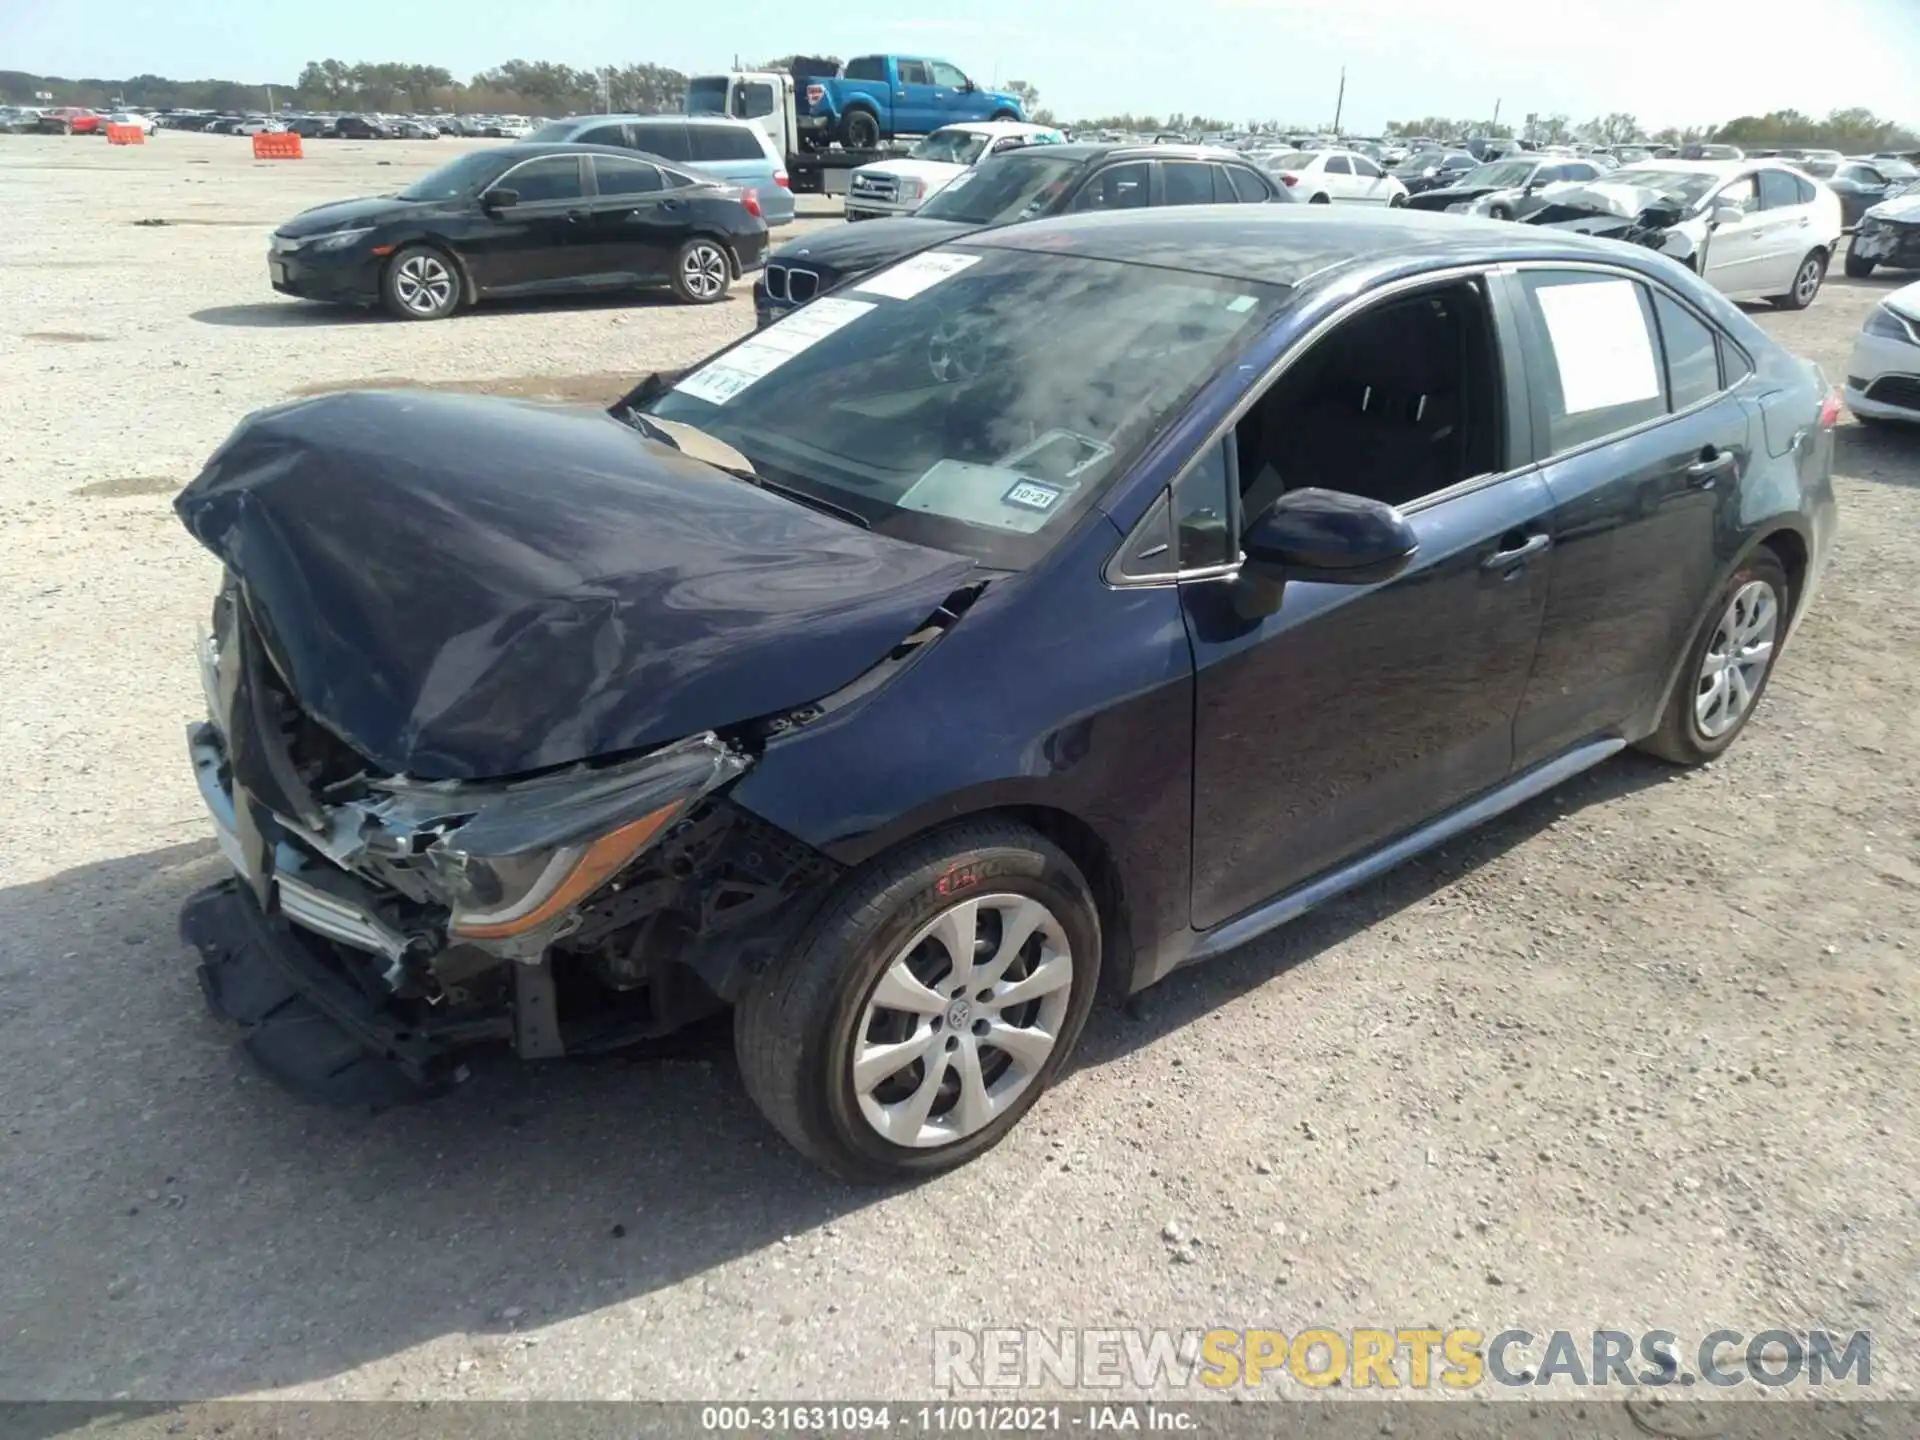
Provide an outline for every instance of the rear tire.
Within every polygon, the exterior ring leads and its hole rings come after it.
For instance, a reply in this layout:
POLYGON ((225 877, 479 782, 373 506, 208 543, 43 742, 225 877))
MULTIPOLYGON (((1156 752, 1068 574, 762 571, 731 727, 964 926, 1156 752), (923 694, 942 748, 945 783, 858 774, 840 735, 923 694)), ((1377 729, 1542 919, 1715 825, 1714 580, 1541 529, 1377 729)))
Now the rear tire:
POLYGON ((1101 923, 1085 879, 1072 860, 1038 833, 1007 820, 978 820, 937 832, 876 860, 850 878, 808 926, 798 945, 760 975, 735 1008, 736 1051, 746 1090, 773 1126, 807 1157, 847 1179, 872 1182, 928 1177, 973 1159, 1003 1138, 1064 1068, 1092 1007, 1100 968, 1101 923), (968 973, 957 982, 950 935, 964 943, 968 973), (1026 932, 1009 953, 999 948, 1011 924, 1026 932), (997 996, 1018 989, 1022 996, 1009 1006, 997 996))
POLYGON ((1861 257, 1857 257, 1849 250, 1844 259, 1843 270, 1847 277, 1853 279, 1866 279, 1872 275, 1876 267, 1876 261, 1861 257))
POLYGON ((876 116, 867 110, 856 109, 848 112, 843 118, 841 129, 842 144, 849 150, 868 150, 878 146, 880 138, 880 127, 876 116))
POLYGON ((674 263, 672 284, 675 294, 683 303, 699 305, 715 303, 726 298, 732 278, 732 262, 726 250, 719 242, 705 236, 694 236, 681 246, 674 263))
POLYGON ((1401 193, 1391 197, 1389 203, 1389 208, 1406 208, 1409 202, 1407 194, 1401 193))
POLYGON ((1310 204, 1327 205, 1331 203, 1329 195, 1323 193, 1312 196, 1309 202, 1310 204))
POLYGON ((1787 294, 1771 298, 1777 308, 1796 311, 1807 309, 1819 293, 1827 267, 1827 258, 1825 250, 1815 249, 1806 254, 1796 271, 1792 287, 1787 294))
POLYGON ((1701 765, 1727 751, 1757 708, 1776 664, 1791 613, 1792 597, 1787 575, 1771 551, 1762 549, 1743 563, 1716 594, 1677 677, 1659 728, 1639 744, 1640 749, 1678 765, 1701 765), (1754 664, 1740 660, 1763 642, 1766 648, 1762 663, 1754 664))
POLYGON ((459 268, 449 255, 431 246, 415 245, 406 247, 393 256, 382 275, 381 290, 383 302, 388 312, 403 320, 422 321, 443 319, 456 311, 463 300, 464 287, 459 268))

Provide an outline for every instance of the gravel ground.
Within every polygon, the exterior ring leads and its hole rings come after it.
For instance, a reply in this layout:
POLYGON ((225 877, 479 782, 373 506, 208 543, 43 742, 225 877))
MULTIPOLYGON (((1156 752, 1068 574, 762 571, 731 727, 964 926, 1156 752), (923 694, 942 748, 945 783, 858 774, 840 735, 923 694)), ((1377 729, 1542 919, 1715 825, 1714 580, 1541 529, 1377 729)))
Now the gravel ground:
MULTIPOLYGON (((1401 1326, 1872 1329, 1876 1390, 1910 1394, 1920 1325, 1920 1118, 1913 1067, 1920 876, 1920 436, 1841 430, 1842 537, 1825 589, 1748 734, 1723 762, 1686 776, 1629 756, 1243 951, 1094 1017, 1078 1067, 1003 1147, 955 1176, 890 1194, 830 1185, 785 1150, 748 1106, 720 1032, 635 1060, 551 1069, 491 1065, 445 1102, 375 1118, 306 1109, 251 1073, 203 1007, 173 921, 181 899, 220 873, 182 753, 181 727, 202 708, 188 651, 216 573, 171 517, 169 498, 245 411, 318 386, 405 379, 601 398, 646 370, 693 360, 752 323, 746 296, 704 311, 643 302, 494 307, 437 325, 402 325, 280 301, 262 270, 269 226, 305 204, 397 186, 461 144, 311 144, 304 163, 254 164, 243 140, 161 134, 145 148, 0 136, 0 601, 0 738, 12 772, 0 819, 0 1397, 806 1397, 928 1393, 932 1326, 1401 1326)), ((1860 320, 1889 282, 1833 282, 1812 310, 1759 321, 1838 379, 1860 320)))

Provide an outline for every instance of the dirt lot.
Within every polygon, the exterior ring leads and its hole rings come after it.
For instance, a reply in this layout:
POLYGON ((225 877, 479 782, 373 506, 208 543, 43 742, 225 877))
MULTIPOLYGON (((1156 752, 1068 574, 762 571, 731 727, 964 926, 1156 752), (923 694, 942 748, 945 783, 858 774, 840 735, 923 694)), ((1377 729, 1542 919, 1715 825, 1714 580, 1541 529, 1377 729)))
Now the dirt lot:
MULTIPOLYGON (((171 516, 169 498, 244 412, 309 389, 359 381, 494 382, 520 393, 611 397, 629 376, 696 358, 751 324, 747 297, 702 312, 643 302, 489 308, 442 325, 404 325, 281 302, 265 285, 268 229, 306 204, 394 187, 459 144, 310 144, 306 162, 255 165, 243 140, 163 134, 145 148, 0 136, 0 603, 0 737, 10 770, 0 822, 0 1397, 871 1396, 929 1391, 931 1326, 1446 1326, 1873 1330, 1875 1390, 1907 1393, 1920 1377, 1920 1081, 1915 1075, 1920 865, 1920 437, 1841 430, 1842 539, 1825 589, 1748 734, 1725 761, 1689 776, 1628 756, 1267 940, 1093 1019, 1079 1067, 1000 1150, 951 1178, 880 1195, 830 1185, 786 1151, 748 1106, 721 1035, 640 1060, 542 1070, 492 1065, 443 1103, 375 1118, 306 1109, 252 1074, 205 1011, 173 923, 182 898, 220 873, 182 753, 181 728, 203 708, 188 651, 216 574, 171 516)), ((1837 380, 1862 317, 1889 283, 1833 281, 1812 310, 1759 321, 1837 380)))

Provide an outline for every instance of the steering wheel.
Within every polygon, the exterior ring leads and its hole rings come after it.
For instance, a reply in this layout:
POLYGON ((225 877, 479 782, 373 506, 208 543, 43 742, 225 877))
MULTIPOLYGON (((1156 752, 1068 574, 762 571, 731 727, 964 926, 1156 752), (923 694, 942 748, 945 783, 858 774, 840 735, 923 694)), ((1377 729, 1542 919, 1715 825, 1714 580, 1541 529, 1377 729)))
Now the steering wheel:
POLYGON ((928 340, 928 364, 933 377, 942 384, 977 379, 985 372, 988 358, 984 327, 963 317, 943 316, 928 340))

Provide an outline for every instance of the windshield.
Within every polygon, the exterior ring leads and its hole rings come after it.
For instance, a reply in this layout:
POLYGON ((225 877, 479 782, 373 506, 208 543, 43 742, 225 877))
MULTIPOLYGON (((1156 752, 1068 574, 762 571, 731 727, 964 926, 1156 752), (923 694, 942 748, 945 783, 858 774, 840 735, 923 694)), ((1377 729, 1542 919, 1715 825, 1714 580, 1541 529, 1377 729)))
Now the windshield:
POLYGON ((694 79, 689 82, 685 98, 685 113, 692 115, 726 115, 728 83, 726 77, 715 76, 694 79))
POLYGON ((1880 160, 1872 162, 1874 167, 1890 180, 1904 180, 1920 177, 1920 169, 1907 162, 1899 160, 1880 160))
POLYGON ((1417 173, 1430 168, 1437 168, 1444 164, 1447 158, 1445 153, 1436 149, 1420 151, 1410 156, 1394 169, 1401 171, 1411 171, 1417 173))
POLYGON ((916 256, 801 309, 715 358, 644 408, 653 419, 691 425, 740 452, 766 480, 855 513, 880 533, 972 556, 997 568, 1021 568, 1041 557, 1214 373, 1245 348, 1290 293, 1284 288, 1152 267, 1029 251, 941 249, 916 256))
POLYGON ((922 160, 971 166, 984 151, 990 139, 988 135, 956 129, 947 129, 934 132, 915 144, 909 152, 909 158, 922 160))
POLYGON ((1457 182, 1463 188, 1503 189, 1523 186, 1531 180, 1537 161, 1501 161, 1480 165, 1457 182))
POLYGON ((960 176, 915 212, 918 217, 983 226, 1034 218, 1047 212, 1065 195, 1082 171, 1083 162, 1074 158, 1043 156, 1018 151, 989 158, 970 173, 960 176))
POLYGON ((449 200, 468 194, 494 177, 502 169, 502 155, 499 149, 474 151, 429 172, 399 193, 399 199, 414 201, 449 200))
POLYGON ((1699 203, 1707 194, 1721 183, 1723 177, 1714 174, 1643 167, 1632 167, 1609 173, 1600 183, 1612 186, 1627 186, 1654 191, 1663 197, 1670 197, 1689 208, 1699 203))

